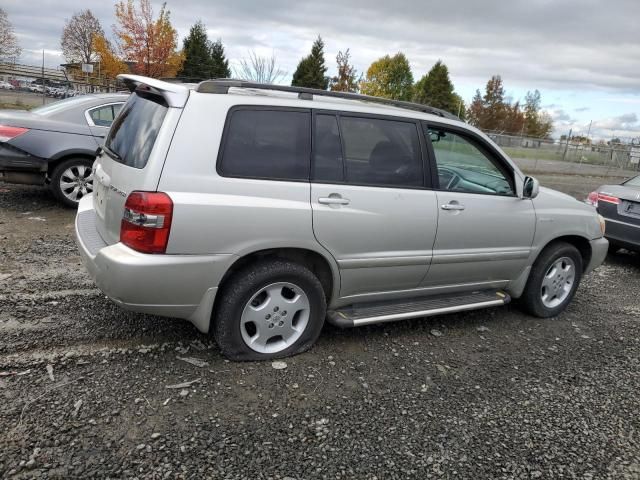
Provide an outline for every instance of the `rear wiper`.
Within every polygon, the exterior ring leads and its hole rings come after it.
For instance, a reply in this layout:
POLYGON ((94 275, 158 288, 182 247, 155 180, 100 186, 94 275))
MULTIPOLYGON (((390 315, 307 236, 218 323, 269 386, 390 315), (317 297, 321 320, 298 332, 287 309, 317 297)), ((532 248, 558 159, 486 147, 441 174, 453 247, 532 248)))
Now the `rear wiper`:
POLYGON ((122 160, 122 157, 117 153, 108 147, 109 146, 103 145, 102 148, 107 154, 115 160, 120 161, 122 160))

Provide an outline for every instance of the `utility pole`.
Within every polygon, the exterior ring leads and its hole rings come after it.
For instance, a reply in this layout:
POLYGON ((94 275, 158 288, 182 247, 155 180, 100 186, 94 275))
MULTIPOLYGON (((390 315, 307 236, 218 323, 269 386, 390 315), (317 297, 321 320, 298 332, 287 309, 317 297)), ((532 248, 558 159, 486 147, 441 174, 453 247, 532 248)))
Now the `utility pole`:
POLYGON ((43 48, 42 55, 42 68, 41 72, 42 80, 42 100, 43 106, 45 103, 45 94, 46 90, 45 89, 45 85, 44 70, 45 54, 44 50, 43 48))
POLYGON ((572 134, 572 130, 571 128, 567 137, 565 148, 563 155, 563 160, 564 162, 567 154, 567 153, 569 142, 572 134))

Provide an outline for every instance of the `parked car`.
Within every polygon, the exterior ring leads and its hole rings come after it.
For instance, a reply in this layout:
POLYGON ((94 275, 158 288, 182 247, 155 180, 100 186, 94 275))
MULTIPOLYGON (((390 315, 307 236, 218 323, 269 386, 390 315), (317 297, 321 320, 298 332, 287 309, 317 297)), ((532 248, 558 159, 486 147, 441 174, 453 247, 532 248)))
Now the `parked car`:
POLYGON ((236 360, 270 359, 306 351, 317 340, 325 320, 347 327, 502 305, 517 297, 528 312, 542 318, 560 314, 571 301, 583 275, 600 265, 607 253, 604 224, 594 208, 559 192, 539 187, 537 180, 526 176, 486 135, 445 112, 421 105, 344 93, 225 80, 206 81, 192 87, 125 74, 119 77, 134 91, 114 123, 94 164, 95 191, 80 200, 75 226, 77 243, 87 268, 101 290, 121 306, 135 311, 188 319, 201 331, 214 333, 223 355, 236 360))
POLYGON ((29 84, 28 90, 33 93, 43 93, 43 86, 35 84, 31 84, 30 86, 29 84))
POLYGON ((604 185, 589 194, 587 202, 596 207, 598 212, 603 216, 606 222, 606 236, 610 244, 610 250, 613 254, 621 248, 640 252, 640 174, 617 185, 604 185))
POLYGON ((2 81, 4 82, 0 82, 0 89, 12 90, 16 89, 15 88, 11 83, 2 81))
POLYGON ((0 180, 9 183, 48 185, 57 199, 67 206, 77 207, 78 200, 93 190, 92 166, 97 148, 102 142, 112 122, 127 98, 127 94, 99 94, 58 101, 30 111, 0 110, 0 180))

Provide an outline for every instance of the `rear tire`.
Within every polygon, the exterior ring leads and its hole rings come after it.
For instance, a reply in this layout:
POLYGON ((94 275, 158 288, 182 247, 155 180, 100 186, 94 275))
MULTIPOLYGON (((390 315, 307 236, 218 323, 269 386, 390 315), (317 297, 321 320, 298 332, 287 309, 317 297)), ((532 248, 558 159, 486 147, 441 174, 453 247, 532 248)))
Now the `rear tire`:
POLYGON ((212 319, 213 333, 223 355, 231 360, 240 361, 266 360, 291 356, 306 351, 315 343, 321 332, 326 314, 326 299, 321 283, 311 271, 299 264, 284 260, 266 260, 244 267, 227 280, 219 294, 212 319))
POLYGON ((51 178, 50 188, 54 196, 65 206, 71 208, 77 208, 80 199, 93 192, 93 178, 92 167, 93 161, 85 158, 72 158, 62 162, 55 167, 52 173, 51 178))
POLYGON ((609 240, 608 253, 608 254, 613 255, 615 255, 620 249, 620 247, 610 241, 609 240))
POLYGON ((583 269, 583 263, 581 255, 577 248, 565 242, 555 242, 544 249, 535 262, 532 269, 523 294, 520 300, 522 306, 529 314, 542 318, 546 318, 556 316, 565 310, 571 301, 579 285, 583 269))

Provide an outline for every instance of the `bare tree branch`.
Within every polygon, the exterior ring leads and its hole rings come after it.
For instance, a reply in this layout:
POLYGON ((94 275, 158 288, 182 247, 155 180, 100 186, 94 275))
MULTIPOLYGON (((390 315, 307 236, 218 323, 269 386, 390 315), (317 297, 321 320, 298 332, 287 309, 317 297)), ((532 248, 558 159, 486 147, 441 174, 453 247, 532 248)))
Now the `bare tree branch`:
POLYGON ((250 57, 241 59, 238 66, 234 68, 234 75, 239 79, 251 81, 259 83, 272 84, 277 83, 287 76, 287 72, 280 69, 276 64, 277 60, 274 53, 269 57, 258 56, 255 51, 248 51, 250 57))
POLYGON ((93 43, 94 37, 100 36, 104 37, 104 32, 98 20, 89 9, 76 13, 66 23, 61 36, 61 46, 65 57, 67 61, 72 62, 89 63, 94 60, 95 54, 93 43))

